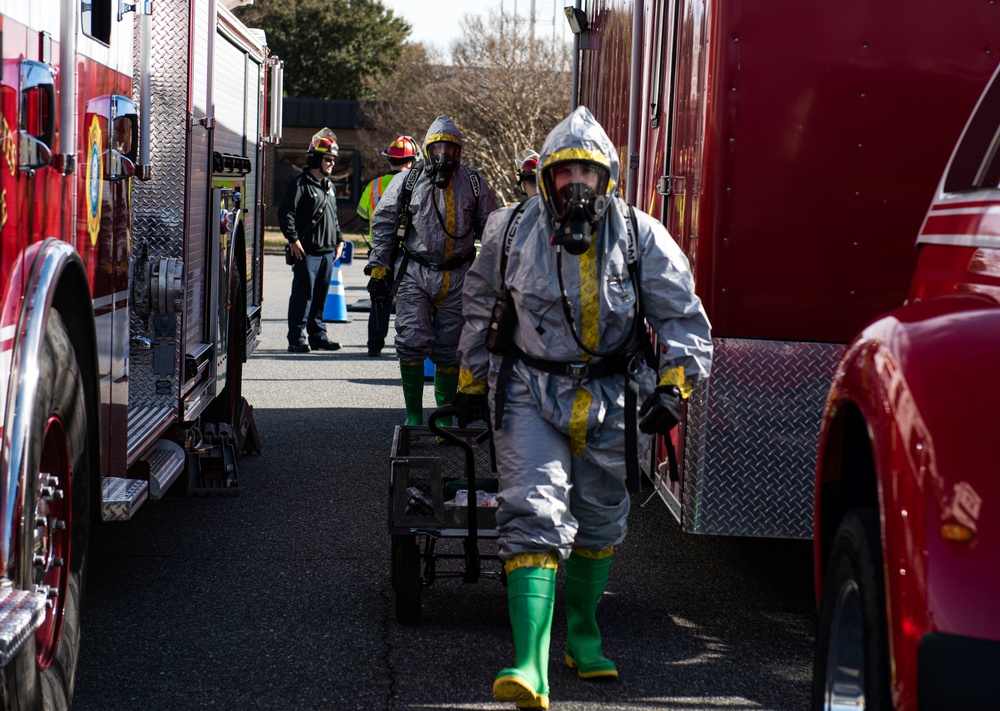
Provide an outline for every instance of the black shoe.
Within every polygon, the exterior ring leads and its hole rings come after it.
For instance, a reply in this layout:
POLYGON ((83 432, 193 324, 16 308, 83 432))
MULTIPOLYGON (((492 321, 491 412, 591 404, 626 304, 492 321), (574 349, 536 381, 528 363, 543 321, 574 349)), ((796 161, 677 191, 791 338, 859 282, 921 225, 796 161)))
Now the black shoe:
POLYGON ((310 352, 310 348, 307 344, 303 343, 297 343, 288 345, 288 352, 293 353, 306 353, 310 352))
POLYGON ((381 349, 375 350, 377 349, 369 349, 367 353, 367 356, 371 358, 375 358, 380 357, 381 353, 381 349))
POLYGON ((312 342, 309 344, 312 350, 335 351, 340 349, 341 347, 339 343, 327 340, 312 342))

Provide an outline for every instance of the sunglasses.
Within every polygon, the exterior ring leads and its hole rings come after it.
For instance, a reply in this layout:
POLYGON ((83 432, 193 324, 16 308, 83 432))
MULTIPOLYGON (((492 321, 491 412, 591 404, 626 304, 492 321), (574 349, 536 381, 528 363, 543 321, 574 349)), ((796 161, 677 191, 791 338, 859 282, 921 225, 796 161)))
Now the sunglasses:
POLYGON ((332 165, 335 164, 335 159, 331 157, 325 157, 321 159, 323 163, 328 163, 332 165))

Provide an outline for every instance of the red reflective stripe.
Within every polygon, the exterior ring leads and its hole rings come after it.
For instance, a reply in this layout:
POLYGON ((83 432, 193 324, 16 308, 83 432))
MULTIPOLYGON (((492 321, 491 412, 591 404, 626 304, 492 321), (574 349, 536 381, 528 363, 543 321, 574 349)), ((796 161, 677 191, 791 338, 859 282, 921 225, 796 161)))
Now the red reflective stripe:
POLYGON ((987 207, 1000 207, 1000 201, 971 201, 969 202, 938 203, 932 206, 931 211, 945 211, 980 208, 987 207))
POLYGON ((952 215, 929 215, 922 230, 922 235, 986 235, 995 236, 1000 235, 1000 215, 993 213, 976 212, 972 213, 952 215))

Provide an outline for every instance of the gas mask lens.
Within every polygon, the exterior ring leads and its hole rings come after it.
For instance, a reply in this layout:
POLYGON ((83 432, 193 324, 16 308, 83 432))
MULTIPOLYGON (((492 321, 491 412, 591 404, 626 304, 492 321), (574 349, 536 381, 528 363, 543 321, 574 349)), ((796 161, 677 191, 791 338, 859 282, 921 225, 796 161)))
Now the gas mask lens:
POLYGON ((610 174, 607 168, 596 163, 588 161, 576 161, 557 164, 550 169, 548 178, 551 184, 552 204, 554 214, 560 219, 565 218, 574 206, 583 203, 593 203, 595 198, 606 194, 610 174))
POLYGON ((580 255, 589 248, 592 233, 597 222, 603 214, 607 201, 606 196, 610 174, 607 167, 589 161, 576 161, 553 165, 544 177, 547 184, 548 199, 555 229, 553 243, 564 247, 569 254, 580 255))

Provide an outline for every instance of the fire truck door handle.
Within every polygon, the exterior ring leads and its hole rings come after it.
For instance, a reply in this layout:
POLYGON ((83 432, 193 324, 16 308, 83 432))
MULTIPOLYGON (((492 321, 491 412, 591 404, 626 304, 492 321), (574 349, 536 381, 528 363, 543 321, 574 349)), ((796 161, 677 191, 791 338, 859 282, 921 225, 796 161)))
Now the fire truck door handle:
POLYGON ((134 2, 127 2, 124 0, 119 0, 117 16, 118 22, 122 21, 124 15, 130 12, 135 12, 140 15, 148 15, 152 14, 152 0, 137 0, 134 2))
POLYGON ((661 195, 665 196, 683 194, 685 187, 685 176, 679 176, 663 175, 658 179, 657 188, 657 192, 661 195))
POLYGON ((216 121, 215 117, 209 117, 208 116, 199 118, 191 117, 190 122, 191 127, 201 126, 210 131, 215 129, 216 121))

